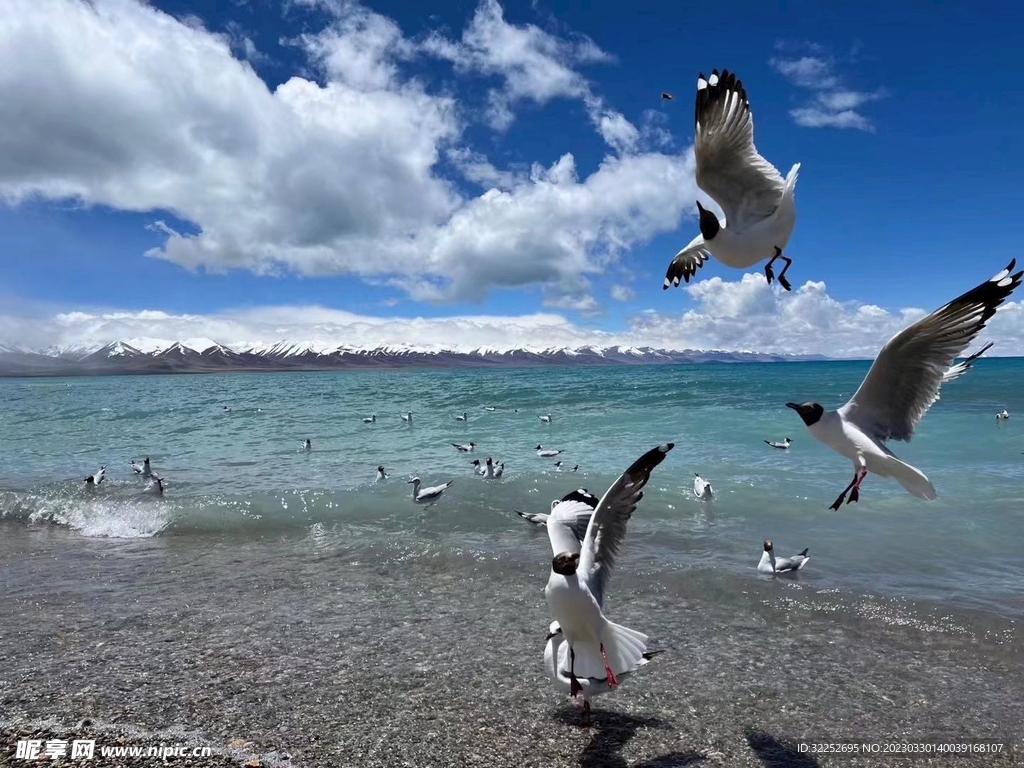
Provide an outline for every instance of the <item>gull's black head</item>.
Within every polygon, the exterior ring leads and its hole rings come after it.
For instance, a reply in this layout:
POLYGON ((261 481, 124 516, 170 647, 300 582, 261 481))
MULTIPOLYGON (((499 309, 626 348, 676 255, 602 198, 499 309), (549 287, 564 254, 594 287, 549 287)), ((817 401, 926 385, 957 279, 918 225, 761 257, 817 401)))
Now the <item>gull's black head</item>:
POLYGON ((764 552, 771 552, 773 548, 772 540, 768 539, 764 539, 764 552))
POLYGON ((149 464, 150 462, 150 457, 146 456, 148 457, 145 457, 144 462, 145 464, 149 464))
POLYGON ((536 450, 542 450, 542 447, 539 443, 536 448, 536 450))
POLYGON ((552 570, 556 573, 565 576, 571 575, 575 573, 579 563, 580 553, 564 552, 554 556, 552 563, 552 570))
POLYGON ((488 456, 486 459, 486 461, 487 465, 491 465, 493 464, 492 457, 488 456))
POLYGON ((479 459, 475 459, 469 463, 471 463, 473 465, 479 465, 480 462, 479 459))
POLYGON ((378 465, 377 469, 379 473, 380 472, 384 472, 384 466, 382 465, 378 465))
POLYGON ((794 410, 799 414, 806 426, 810 427, 820 421, 824 414, 824 408, 819 404, 815 402, 807 402, 800 404, 790 402, 785 405, 794 410))
POLYGON ((721 228, 718 218, 714 213, 705 209, 698 200, 696 203, 699 211, 699 227, 705 242, 709 242, 717 235, 721 228))

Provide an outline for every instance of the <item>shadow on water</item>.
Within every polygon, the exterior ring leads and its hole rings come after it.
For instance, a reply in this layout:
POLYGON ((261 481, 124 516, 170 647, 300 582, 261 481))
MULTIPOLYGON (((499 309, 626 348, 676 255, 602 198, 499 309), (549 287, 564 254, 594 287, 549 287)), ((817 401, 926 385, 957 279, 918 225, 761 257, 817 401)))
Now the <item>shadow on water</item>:
MULTIPOLYGON (((621 713, 599 710, 592 710, 589 729, 596 732, 581 753, 579 760, 581 768, 631 768, 621 754, 622 750, 641 728, 665 729, 670 727, 666 721, 656 718, 635 718, 621 713)), ((635 764, 632 768, 683 768, 687 766, 697 766, 705 757, 698 752, 674 752, 635 764)), ((553 717, 566 725, 578 726, 582 724, 581 713, 573 709, 558 711, 553 717)))
POLYGON ((816 768, 821 764, 813 757, 799 753, 794 747, 781 742, 772 735, 763 732, 747 731, 746 736, 747 742, 766 768, 816 768))

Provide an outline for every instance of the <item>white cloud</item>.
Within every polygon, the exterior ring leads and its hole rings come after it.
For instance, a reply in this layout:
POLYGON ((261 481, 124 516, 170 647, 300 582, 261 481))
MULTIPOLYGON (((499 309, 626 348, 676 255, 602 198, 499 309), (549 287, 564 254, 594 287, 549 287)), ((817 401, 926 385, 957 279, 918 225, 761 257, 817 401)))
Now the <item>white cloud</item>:
POLYGON ((436 300, 479 299, 495 286, 537 285, 576 294, 588 275, 605 269, 624 249, 676 227, 696 196, 689 154, 635 153, 647 136, 599 99, 573 67, 610 58, 588 39, 560 39, 533 26, 508 25, 495 0, 485 0, 458 44, 435 36, 414 43, 393 21, 351 2, 324 3, 335 12, 328 26, 288 42, 305 56, 318 81, 295 75, 273 90, 232 50, 247 47, 239 34, 211 34, 198 19, 185 23, 135 0, 7 0, 0 36, 0 196, 11 203, 40 198, 150 213, 160 244, 147 254, 190 269, 247 270, 264 275, 290 271, 309 276, 348 274, 400 286, 415 297, 436 300), (431 92, 421 80, 404 73, 418 55, 444 53, 446 44, 454 61, 504 78, 494 98, 510 110, 525 100, 541 103, 558 95, 582 99, 593 123, 620 157, 608 157, 595 172, 582 178, 569 151, 551 167, 515 172, 498 168, 464 140, 465 107, 453 91, 431 92), (488 189, 478 197, 466 196, 441 170, 446 157, 464 177, 488 189), (168 212, 189 225, 175 226, 168 212))
MULTIPOLYGON (((661 315, 649 309, 629 319, 626 332, 613 333, 585 328, 553 312, 514 316, 466 316, 416 319, 366 316, 320 307, 267 307, 224 312, 211 315, 178 315, 157 311, 79 311, 30 316, 0 315, 0 341, 36 348, 84 342, 95 345, 139 337, 172 340, 206 337, 234 347, 285 340, 335 346, 358 340, 363 347, 406 344, 425 349, 535 348, 626 345, 676 350, 707 349, 872 358, 891 335, 926 314, 925 308, 905 308, 890 312, 875 305, 838 301, 828 295, 825 283, 809 281, 790 293, 772 290, 760 274, 750 273, 737 282, 726 282, 717 277, 695 283, 684 289, 695 299, 696 307, 680 314, 661 315)), ((1004 304, 973 347, 978 348, 986 339, 997 342, 990 355, 1024 355, 1024 301, 1004 304)))
POLYGON ((858 91, 845 87, 836 70, 836 59, 826 54, 821 46, 813 43, 789 43, 781 41, 776 44, 776 50, 790 55, 774 57, 769 61, 770 65, 797 87, 811 91, 810 100, 803 106, 790 110, 790 115, 799 126, 810 127, 850 128, 871 132, 875 130, 872 121, 860 112, 859 108, 870 102, 885 98, 888 94, 882 87, 873 91, 858 91), (805 51, 805 55, 796 56, 795 51, 805 51))
POLYGON ((614 284, 610 290, 610 295, 613 300, 623 302, 629 301, 636 297, 636 292, 628 286, 619 284, 614 284))

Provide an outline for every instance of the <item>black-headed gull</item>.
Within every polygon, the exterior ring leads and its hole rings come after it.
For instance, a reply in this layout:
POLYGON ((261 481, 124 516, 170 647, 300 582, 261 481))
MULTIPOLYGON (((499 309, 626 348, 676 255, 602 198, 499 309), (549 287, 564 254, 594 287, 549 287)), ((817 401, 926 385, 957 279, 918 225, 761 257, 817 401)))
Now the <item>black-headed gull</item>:
POLYGON ((452 446, 461 452, 472 452, 475 447, 475 443, 471 442, 468 444, 461 444, 451 443, 452 446))
POLYGON ((87 487, 93 488, 99 485, 103 482, 105 475, 105 465, 102 465, 95 473, 84 478, 87 487))
POLYGON ((488 406, 484 407, 484 410, 491 412, 497 411, 496 410, 496 408, 492 406, 488 406))
POLYGON ((562 464, 563 462, 560 460, 554 463, 554 468, 555 466, 556 470, 561 470, 562 464))
POLYGON ((378 465, 375 481, 386 480, 391 475, 385 471, 385 467, 382 465, 378 465))
POLYGON ((777 557, 774 553, 773 544, 770 539, 765 539, 763 545, 763 551, 757 567, 760 572, 772 574, 799 571, 809 560, 808 547, 798 554, 788 557, 777 557))
POLYGON ((307 438, 304 442, 301 450, 306 452, 310 452, 312 447, 311 444, 311 440, 307 438))
MULTIPOLYGON (((565 638, 558 621, 554 621, 550 623, 544 655, 544 665, 545 671, 558 690, 570 695, 572 690, 572 678, 570 674, 569 646, 565 644, 565 638)), ((596 696, 607 693, 613 690, 607 676, 598 678, 577 676, 576 680, 580 688, 578 692, 583 701, 583 714, 584 722, 589 717, 591 709, 590 700, 596 696)), ((655 656, 664 651, 645 651, 633 670, 619 672, 616 680, 620 683, 638 668, 645 665, 655 656)))
POLYGON ((546 414, 548 415, 543 415, 539 417, 540 421, 546 423, 551 423, 552 419, 551 414, 546 414))
POLYGON ((695 478, 693 484, 693 490, 694 496, 701 500, 708 501, 714 499, 714 492, 711 483, 702 478, 699 474, 695 473, 695 478))
POLYGON ((787 263, 777 278, 786 291, 792 289, 785 275, 792 261, 783 253, 794 228, 796 217, 794 194, 800 163, 794 164, 784 180, 776 168, 757 152, 753 139, 753 124, 749 102, 743 85, 733 72, 712 70, 711 77, 698 76, 695 109, 695 136, 694 145, 697 185, 721 207, 725 215, 723 222, 698 202, 700 234, 676 255, 668 267, 663 287, 678 286, 681 279, 688 281, 711 255, 728 267, 742 270, 770 257, 764 271, 769 284, 775 278, 771 266, 779 257, 787 263))
POLYGON ((538 458, 539 457, 553 457, 558 455, 564 451, 560 450, 543 449, 542 445, 538 445, 536 448, 538 458))
POLYGON ((485 475, 487 470, 483 463, 478 459, 474 459, 471 463, 474 467, 474 474, 485 475))
POLYGON ((638 667, 646 650, 647 636, 638 631, 610 622, 602 612, 603 598, 615 557, 625 536, 627 523, 643 495, 643 490, 654 468, 660 464, 674 445, 668 442, 645 453, 620 476, 594 507, 591 496, 582 497, 576 492, 570 493, 553 506, 547 521, 547 529, 554 556, 545 594, 549 606, 562 629, 569 647, 570 695, 574 696, 583 689, 577 677, 606 678, 610 687, 617 684, 616 674, 631 671, 638 667), (594 509, 582 544, 573 531, 579 513, 594 509))
POLYGON ((362 420, 363 423, 368 424, 375 423, 376 419, 376 415, 374 414, 370 414, 372 415, 368 417, 364 417, 362 420))
POLYGON ((501 462, 494 465, 494 478, 502 478, 505 468, 505 462, 501 462))
POLYGON ((131 468, 135 474, 140 475, 144 478, 150 477, 152 473, 150 462, 150 457, 146 456, 142 464, 138 464, 135 460, 131 460, 130 463, 131 468))
POLYGON ((896 479, 907 491, 918 498, 933 500, 938 496, 934 486, 920 470, 898 459, 884 443, 888 440, 911 441, 915 427, 939 396, 940 387, 956 357, 972 342, 1000 306, 1020 284, 1023 272, 1011 273, 1015 266, 1013 259, 1006 269, 896 334, 883 347, 860 386, 849 401, 837 410, 827 412, 818 402, 786 403, 787 407, 796 411, 814 437, 854 463, 855 476, 830 508, 837 511, 849 493, 848 503, 858 501, 860 484, 869 472, 896 479))
POLYGON ((996 414, 996 421, 1009 420, 1009 415, 1008 411, 1004 409, 996 414))
POLYGON ((401 417, 402 420, 407 422, 412 423, 413 419, 413 415, 412 412, 407 412, 406 414, 402 414, 401 417))
POLYGON ((406 482, 413 484, 413 499, 415 503, 426 504, 433 503, 440 499, 444 492, 451 486, 454 481, 449 481, 443 485, 421 489, 421 481, 419 477, 414 477, 406 482))
POLYGON ((144 490, 145 493, 157 496, 163 496, 165 489, 162 478, 154 474, 150 477, 151 481, 144 490))
POLYGON ((764 442, 773 448, 785 450, 790 448, 792 442, 790 438, 786 437, 783 442, 770 441, 766 439, 764 442))
POLYGON ((579 466, 578 464, 573 466, 572 472, 577 472, 579 468, 579 466))
POLYGON ((463 414, 454 416, 454 419, 460 421, 466 421, 468 420, 468 416, 466 412, 463 412, 463 414))

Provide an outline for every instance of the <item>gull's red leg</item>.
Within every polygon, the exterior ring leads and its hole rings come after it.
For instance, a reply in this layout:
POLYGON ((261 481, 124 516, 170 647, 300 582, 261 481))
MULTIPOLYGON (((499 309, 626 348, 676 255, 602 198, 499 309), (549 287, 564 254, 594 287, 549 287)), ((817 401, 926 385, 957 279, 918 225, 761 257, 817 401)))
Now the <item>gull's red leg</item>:
POLYGON ((600 651, 605 664, 605 671, 608 683, 610 687, 618 685, 618 682, 613 671, 610 666, 606 654, 603 642, 600 646, 600 651))
POLYGON ((863 480, 869 472, 865 468, 861 468, 858 472, 853 485, 850 490, 849 497, 847 504, 859 501, 859 488, 863 480))

